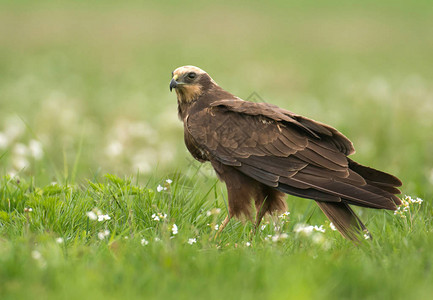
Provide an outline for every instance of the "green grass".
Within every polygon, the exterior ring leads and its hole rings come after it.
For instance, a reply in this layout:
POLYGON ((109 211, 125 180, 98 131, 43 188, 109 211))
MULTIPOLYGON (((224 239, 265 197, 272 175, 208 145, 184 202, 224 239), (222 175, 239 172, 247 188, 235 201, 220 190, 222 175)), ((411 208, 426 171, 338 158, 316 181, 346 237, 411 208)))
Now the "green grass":
POLYGON ((152 298, 209 299, 280 299, 353 298, 362 299, 403 298, 420 299, 431 298, 432 292, 433 151, 433 5, 428 1, 384 1, 356 2, 254 1, 233 3, 226 1, 216 3, 116 1, 0 1, 0 299, 152 298), (403 194, 424 198, 422 205, 414 203, 404 217, 390 212, 357 209, 375 239, 357 247, 330 229, 329 223, 312 201, 288 197, 289 218, 266 219, 266 227, 255 235, 251 234, 252 224, 233 221, 214 242, 215 228, 226 216, 226 193, 209 166, 193 162, 183 143, 183 128, 177 117, 175 95, 168 91, 171 70, 186 64, 194 64, 206 70, 224 88, 245 99, 254 92, 266 101, 335 126, 354 142, 357 152, 353 157, 357 161, 395 174, 404 181, 403 194), (299 223, 322 226, 326 231, 307 235, 294 232, 299 223), (87 213, 99 210, 111 218, 100 222, 89 218, 87 213), (156 222, 152 214, 168 215, 156 222), (178 226, 178 233, 173 236, 172 225, 178 226), (157 192, 158 184, 168 189, 157 192))
POLYGON ((367 240, 357 247, 341 238, 337 232, 332 231, 322 216, 312 216, 315 209, 300 202, 292 203, 289 217, 265 221, 266 227, 255 235, 251 233, 252 225, 233 221, 214 242, 215 227, 224 217, 224 197, 215 184, 205 193, 198 185, 198 177, 176 176, 171 184, 161 180, 160 184, 168 189, 157 192, 152 184, 146 186, 134 184, 131 179, 121 179, 112 175, 107 175, 99 180, 89 182, 80 186, 53 184, 40 188, 29 182, 19 182, 9 177, 2 178, 0 262, 0 295, 2 299, 30 298, 35 299, 86 298, 170 298, 174 296, 179 299, 204 298, 214 299, 289 298, 303 299, 307 298, 425 298, 432 292, 431 249, 433 245, 431 210, 431 203, 413 204, 403 218, 387 212, 376 213, 367 220, 375 238, 372 242, 367 240), (297 222, 324 225, 325 233, 315 232, 311 235, 296 233, 293 228, 297 222), (111 218, 101 221, 90 219, 87 212, 97 211, 111 218), (152 214, 158 214, 167 216, 156 222, 152 214), (274 239, 282 233, 287 233, 287 238, 274 239), (178 227, 178 232, 173 234, 173 223, 178 227), (194 238, 196 243, 187 243, 194 238))

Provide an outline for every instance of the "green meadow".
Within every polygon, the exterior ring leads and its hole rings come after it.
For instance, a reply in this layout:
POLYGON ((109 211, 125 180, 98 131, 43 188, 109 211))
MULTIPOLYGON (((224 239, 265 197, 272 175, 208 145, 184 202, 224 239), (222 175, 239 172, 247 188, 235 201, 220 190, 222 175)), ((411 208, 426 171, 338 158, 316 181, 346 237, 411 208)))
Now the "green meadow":
POLYGON ((433 299, 433 289, 433 4, 429 1, 348 1, 344 2, 272 1, 207 2, 179 1, 148 2, 134 1, 43 1, 0 1, 0 299, 433 299), (271 103, 336 127, 353 141, 357 152, 351 157, 360 163, 392 173, 403 181, 402 196, 406 203, 396 212, 355 208, 373 236, 357 246, 341 237, 312 201, 288 196, 288 213, 265 220, 255 235, 252 223, 232 220, 222 234, 215 238, 218 226, 226 215, 227 196, 225 186, 218 181, 210 165, 194 161, 183 144, 183 127, 177 116, 176 96, 168 90, 172 71, 177 67, 191 64, 206 70, 220 86, 245 100, 271 103))

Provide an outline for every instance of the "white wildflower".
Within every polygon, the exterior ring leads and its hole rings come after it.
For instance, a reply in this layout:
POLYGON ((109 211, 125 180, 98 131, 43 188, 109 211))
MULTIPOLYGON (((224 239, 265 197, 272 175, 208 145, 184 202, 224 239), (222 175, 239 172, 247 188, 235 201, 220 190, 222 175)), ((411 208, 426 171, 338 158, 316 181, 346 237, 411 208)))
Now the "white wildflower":
POLYGON ((153 159, 145 155, 147 154, 142 154, 141 153, 134 155, 132 158, 132 164, 131 169, 135 171, 138 170, 142 173, 147 173, 151 171, 152 169, 152 163, 153 159))
POLYGON ((324 233, 325 232, 325 228, 324 230, 323 225, 317 226, 316 224, 313 228, 314 230, 320 232, 324 233))
POLYGON ((367 239, 365 240, 370 239, 370 234, 366 233, 364 235, 364 239, 367 239))
POLYGON ((31 257, 36 261, 41 268, 45 268, 47 264, 45 260, 40 252, 36 250, 33 250, 31 253, 31 257))
POLYGON ((416 197, 418 198, 414 199, 412 197, 405 195, 406 196, 402 199, 401 200, 401 205, 397 207, 398 208, 394 211, 394 215, 400 215, 401 218, 406 218, 406 212, 410 211, 411 204, 417 204, 421 205, 423 201, 423 199, 416 197))
POLYGON ((276 242, 282 239, 286 239, 288 238, 288 234, 284 233, 280 234, 277 234, 271 237, 272 241, 275 242, 276 242))
POLYGON ((97 209, 99 208, 94 208, 93 210, 86 213, 86 214, 89 218, 89 219, 93 220, 97 220, 100 222, 107 220, 109 220, 112 218, 107 214, 102 214, 101 210, 97 209))
POLYGON ((263 224, 265 225, 261 225, 261 229, 262 231, 266 228, 267 224, 263 224))
POLYGON ((313 226, 300 223, 299 223, 295 225, 294 231, 297 233, 302 233, 308 235, 310 235, 312 232, 314 227, 313 226))
POLYGON ((160 238, 159 237, 155 237, 154 240, 155 242, 159 242, 160 240, 160 238))
POLYGON ((289 213, 291 212, 287 211, 282 214, 277 217, 281 219, 285 219, 291 214, 289 213))
POLYGON ((106 220, 110 220, 111 218, 108 214, 106 215, 98 215, 98 221, 101 222, 106 220))
POLYGON ((196 243, 196 241, 197 243, 196 238, 189 238, 188 240, 188 244, 190 244, 191 245, 196 243))
POLYGON ((14 147, 13 152, 15 155, 20 156, 26 156, 28 154, 29 150, 26 145, 25 145, 21 143, 17 143, 14 147))
POLYGON ((330 230, 336 231, 337 230, 334 224, 331 222, 329 225, 329 227, 332 229, 330 230))
POLYGON ((144 239, 141 239, 141 245, 144 246, 149 244, 149 243, 146 239, 142 238, 144 239))
POLYGON ((423 199, 422 199, 418 197, 417 197, 415 201, 415 203, 421 204, 423 201, 423 199))
POLYGON ((321 224, 320 226, 314 225, 315 226, 299 223, 295 225, 294 231, 297 233, 302 233, 308 235, 309 235, 314 231, 325 233, 325 230, 321 224))
POLYGON ((322 244, 325 240, 324 236, 320 234, 314 234, 312 237, 312 241, 317 244, 322 244))
POLYGON ((166 182, 166 183, 171 184, 173 181, 171 179, 167 179, 166 182))
POLYGON ((8 175, 12 178, 19 179, 19 178, 16 171, 12 170, 10 170, 9 172, 8 170, 8 175))
POLYGON ((249 246, 250 248, 251 244, 250 242, 246 242, 245 244, 248 248, 249 246))
POLYGON ((105 237, 107 237, 110 233, 110 231, 109 230, 105 230, 98 233, 98 238, 101 240, 105 239, 105 237))
POLYGON ((219 225, 217 223, 214 227, 215 230, 218 230, 219 229, 219 225))
POLYGON ((58 237, 58 239, 57 237, 55 241, 57 242, 55 243, 61 244, 65 241, 64 240, 62 237, 58 237))
POLYGON ((157 192, 160 192, 164 190, 167 190, 167 188, 160 185, 158 185, 157 188, 157 192))
POLYGON ((5 133, 0 132, 0 149, 4 149, 8 146, 10 142, 8 138, 5 133))
POLYGON ((85 214, 89 217, 90 220, 97 220, 98 218, 98 216, 94 213, 96 212, 90 211, 85 214))
POLYGON ((113 141, 106 147, 105 152, 107 156, 113 158, 117 157, 123 153, 124 148, 122 143, 118 141, 113 141))
POLYGON ((172 234, 174 235, 178 234, 178 228, 176 224, 173 224, 172 229, 172 234))
POLYGON ((42 143, 36 140, 32 139, 33 140, 30 140, 28 148, 30 153, 30 154, 34 159, 39 160, 43 157, 43 152, 42 143))
POLYGON ((418 197, 415 199, 413 199, 409 196, 405 196, 405 200, 410 203, 414 203, 421 204, 423 201, 424 200, 418 197))
POLYGON ((36 260, 38 260, 42 259, 42 256, 40 252, 36 250, 33 250, 31 253, 32 258, 36 260))
POLYGON ((14 158, 13 156, 12 162, 13 164, 16 169, 21 170, 27 168, 30 164, 28 160, 24 157, 20 156, 15 156, 14 158))
POLYGON ((159 221, 166 218, 167 216, 167 214, 158 213, 154 214, 156 213, 152 214, 151 218, 156 221, 159 221))
POLYGON ((323 246, 321 247, 326 250, 330 249, 331 245, 330 241, 326 239, 324 235, 316 233, 314 235, 313 233, 312 239, 313 243, 323 246))
POLYGON ((30 207, 25 207, 24 210, 24 212, 31 212, 34 210, 30 207))
POLYGON ((18 137, 24 132, 25 128, 25 126, 23 122, 17 117, 11 117, 6 121, 6 125, 5 134, 9 139, 9 140, 13 140, 18 137))
POLYGON ((212 210, 206 212, 206 216, 217 215, 221 212, 221 209, 219 208, 215 208, 211 209, 212 210))

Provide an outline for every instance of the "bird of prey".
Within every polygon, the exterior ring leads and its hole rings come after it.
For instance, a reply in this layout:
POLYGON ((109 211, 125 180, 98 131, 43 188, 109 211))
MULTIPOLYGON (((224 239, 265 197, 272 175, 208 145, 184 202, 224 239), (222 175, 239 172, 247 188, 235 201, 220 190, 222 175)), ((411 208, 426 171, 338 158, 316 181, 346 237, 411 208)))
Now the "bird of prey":
POLYGON ((206 72, 196 66, 182 66, 173 71, 169 90, 175 89, 177 96, 178 114, 184 125, 184 140, 187 148, 194 158, 201 162, 209 161, 215 170, 218 178, 226 184, 228 196, 228 214, 220 227, 220 231, 225 227, 231 218, 245 216, 251 220, 252 203, 254 203, 256 215, 255 224, 257 228, 265 214, 286 211, 285 194, 315 200, 319 207, 345 238, 358 242, 360 234, 369 234, 365 226, 355 214, 350 205, 381 209, 395 210, 401 203, 400 199, 395 195, 400 193, 398 187, 403 184, 397 177, 359 164, 347 157, 355 152, 352 142, 333 127, 296 114, 268 103, 255 103, 243 100, 222 89, 206 72))

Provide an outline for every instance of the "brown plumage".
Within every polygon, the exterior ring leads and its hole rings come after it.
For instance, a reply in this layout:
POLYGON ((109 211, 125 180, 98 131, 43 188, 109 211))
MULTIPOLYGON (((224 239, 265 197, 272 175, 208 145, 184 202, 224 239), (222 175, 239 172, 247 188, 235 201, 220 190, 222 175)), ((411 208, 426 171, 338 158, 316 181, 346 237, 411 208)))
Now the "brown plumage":
POLYGON ((257 227, 265 214, 286 210, 285 193, 301 197, 315 200, 321 209, 344 237, 356 241, 358 234, 367 230, 348 204, 372 208, 394 210, 402 202, 394 195, 400 193, 397 187, 401 186, 401 180, 391 175, 359 164, 346 157, 355 152, 353 145, 346 137, 331 126, 315 121, 267 103, 254 103, 242 100, 219 87, 206 72, 194 66, 185 66, 174 70, 169 90, 175 89, 177 95, 179 118, 184 122, 184 138, 186 146, 194 158, 201 162, 210 161, 219 178, 227 185, 229 214, 220 228, 222 230, 231 218, 244 215, 251 219, 251 202, 255 204, 257 227))

